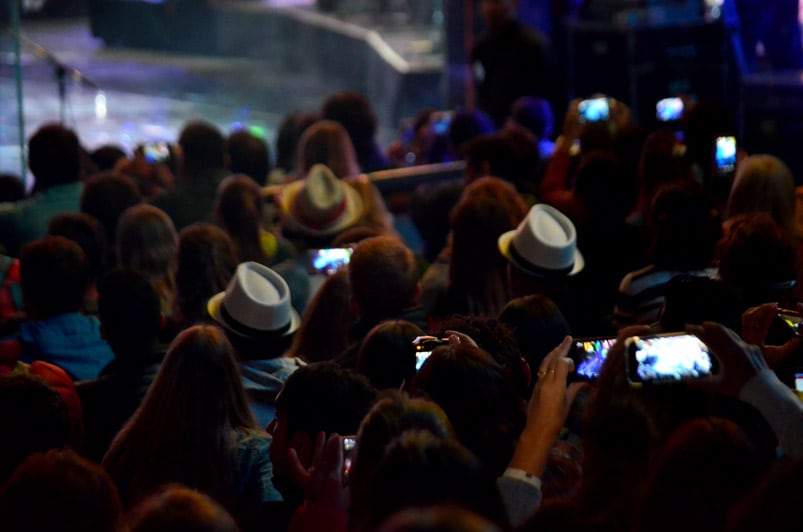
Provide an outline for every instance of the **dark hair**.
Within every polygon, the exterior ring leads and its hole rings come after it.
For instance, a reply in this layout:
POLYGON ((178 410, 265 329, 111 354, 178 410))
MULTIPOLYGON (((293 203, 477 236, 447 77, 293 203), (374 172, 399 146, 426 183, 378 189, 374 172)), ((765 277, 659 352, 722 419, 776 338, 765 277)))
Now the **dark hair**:
POLYGON ((171 344, 163 362, 140 407, 116 437, 103 460, 103 464, 118 484, 124 502, 136 501, 164 482, 180 482, 192 488, 202 490, 224 504, 236 504, 238 473, 232 441, 233 432, 239 429, 257 429, 241 381, 232 346, 220 328, 208 325, 197 325, 182 331, 171 344))
POLYGON ((374 475, 372 489, 366 492, 366 497, 353 506, 352 518, 367 529, 375 529, 396 511, 413 506, 425 506, 437 503, 450 503, 474 510, 495 523, 506 523, 502 505, 492 477, 487 476, 479 460, 455 440, 439 438, 426 431, 407 431, 388 445, 374 475))
POLYGON ((463 154, 467 164, 471 168, 480 169, 483 163, 487 163, 489 167, 489 174, 503 179, 516 185, 517 189, 530 191, 535 184, 535 176, 539 160, 539 156, 533 136, 521 127, 510 127, 502 131, 477 137, 463 145, 463 154))
POLYGON ((119 160, 126 157, 126 153, 120 146, 112 144, 105 144, 90 152, 89 156, 99 171, 113 170, 119 160))
POLYGON ((422 399, 411 399, 402 393, 392 393, 377 402, 366 415, 361 424, 357 436, 349 478, 352 505, 357 506, 365 497, 364 492, 373 489, 372 481, 377 467, 381 461, 385 449, 392 441, 403 433, 410 430, 427 431, 440 438, 455 438, 454 432, 445 412, 434 402, 422 399))
POLYGON ((127 530, 131 532, 240 532, 236 522, 228 512, 211 498, 202 493, 177 484, 169 484, 146 498, 129 513, 127 530))
POLYGON ((267 265, 270 259, 264 252, 261 245, 261 234, 265 202, 260 188, 252 179, 245 175, 231 175, 223 180, 218 187, 215 202, 215 210, 218 218, 226 231, 232 239, 239 262, 254 261, 267 265))
POLYGON ((710 199, 698 185, 690 184, 667 184, 656 191, 650 213, 648 226, 651 236, 649 255, 652 262, 660 269, 687 271, 702 269, 712 264, 716 244, 722 235, 719 213, 714 207, 710 199))
POLYGON ((46 453, 31 454, 0 489, 0 511, 3 521, 3 530, 7 532, 37 531, 56 531, 117 532, 122 510, 117 490, 109 475, 98 465, 83 458, 68 450, 52 450, 46 453))
POLYGON ((301 325, 294 336, 290 352, 308 363, 332 360, 343 352, 348 346, 350 342, 348 331, 356 318, 350 306, 351 291, 347 269, 341 269, 326 278, 305 307, 301 325))
POLYGON ((512 108, 511 117, 513 121, 530 131, 534 136, 540 140, 546 139, 551 136, 555 121, 553 112, 551 106, 547 100, 537 97, 525 96, 514 101, 512 108))
POLYGON ((236 268, 238 263, 233 243, 225 231, 210 223, 195 223, 181 230, 179 237, 177 267, 175 275, 176 293, 176 302, 185 325, 208 320, 207 303, 209 298, 220 292, 224 291, 236 268))
POLYGON ((25 184, 22 178, 16 175, 10 174, 0 174, 0 202, 15 202, 24 198, 26 194, 25 188, 25 184))
POLYGON ((412 252, 399 238, 388 236, 380 236, 365 239, 356 246, 349 265, 349 274, 353 296, 363 314, 375 317, 390 316, 414 304, 419 277, 419 267, 412 252))
POLYGON ((248 175, 257 185, 264 185, 271 168, 269 147, 263 138, 258 137, 247 130, 243 129, 230 134, 226 140, 226 148, 229 159, 229 169, 232 173, 248 175))
POLYGON ((143 202, 142 196, 135 182, 128 176, 115 172, 105 172, 91 176, 85 183, 80 202, 81 211, 97 218, 104 227, 107 245, 107 265, 113 265, 116 259, 115 250, 118 222, 123 212, 130 207, 143 202))
POLYGON ((276 167, 281 169, 290 174, 295 168, 297 145, 304 131, 311 125, 320 119, 319 113, 315 112, 306 112, 297 111, 286 114, 278 128, 276 144, 276 167))
POLYGON ((380 390, 387 389, 398 389, 404 384, 409 385, 415 372, 416 360, 415 351, 412 342, 415 337, 425 334, 418 326, 410 322, 398 320, 380 323, 368 332, 361 344, 357 356, 357 371, 366 376, 373 386, 380 390))
MULTIPOLYGON (((531 388, 531 369, 527 360, 523 355, 512 329, 503 322, 492 316, 460 315, 455 315, 440 324, 439 336, 445 337, 449 330, 458 331, 468 335, 477 343, 478 347, 490 355, 505 371, 515 385, 515 391, 524 399, 529 399, 531 388)), ((562 336, 552 347, 558 345, 563 338, 562 336)), ((535 366, 536 372, 539 366, 535 366)))
POLYGON ((449 266, 449 298, 452 304, 443 309, 433 309, 442 316, 457 313, 466 313, 496 316, 511 296, 507 280, 507 260, 499 251, 497 242, 500 235, 515 228, 527 214, 526 205, 512 185, 498 178, 484 177, 471 183, 465 190, 463 196, 451 212, 452 239, 449 266))
POLYGON ((59 393, 39 377, 22 373, 0 374, 0 412, 3 412, 3 425, 7 436, 0 439, 0 484, 11 475, 14 470, 31 453, 64 447, 70 435, 68 411, 63 399, 59 393))
POLYGON ((449 143, 455 155, 462 153, 465 144, 475 138, 484 135, 494 132, 496 128, 492 120, 487 114, 480 110, 476 109, 463 109, 455 112, 451 121, 448 132, 449 143))
POLYGON ((213 124, 203 121, 191 121, 185 125, 180 134, 178 142, 182 150, 185 174, 191 174, 208 168, 223 168, 225 160, 225 139, 221 132, 213 124))
POLYGON ((323 119, 336 121, 343 125, 356 147, 372 140, 377 131, 377 120, 370 103, 365 96, 355 91, 346 90, 331 95, 324 101, 321 112, 323 119))
POLYGON ((38 317, 42 319, 65 313, 76 312, 81 308, 90 279, 90 267, 85 254, 77 243, 60 236, 48 236, 27 244, 22 248, 20 267, 21 284, 25 301, 29 310, 35 312, 38 317))
POLYGON ((344 435, 356 433, 361 421, 376 400, 376 391, 363 376, 330 362, 321 362, 302 367, 291 374, 288 378, 276 400, 276 410, 286 413, 288 436, 301 432, 309 434, 313 440, 319 431, 329 434, 336 433, 344 435))
POLYGON ((383 523, 377 532, 431 532, 435 531, 442 532, 500 532, 500 528, 473 511, 469 509, 444 503, 437 503, 433 506, 408 508, 397 512, 383 523))
POLYGON ((84 253, 88 261, 90 282, 97 282, 105 269, 105 262, 106 242, 105 231, 101 223, 95 217, 82 213, 66 213, 54 216, 49 222, 47 231, 48 235, 64 237, 78 244, 84 253))
POLYGON ((745 299, 747 304, 756 304, 781 300, 791 291, 790 282, 796 280, 796 246, 793 236, 773 220, 769 213, 750 213, 734 217, 729 229, 717 246, 720 278, 726 283, 738 290, 745 299))
POLYGON ((159 297, 145 276, 133 270, 120 268, 110 271, 99 285, 98 313, 103 329, 104 337, 112 348, 117 358, 145 356, 158 340, 161 327, 161 314, 159 297))
POLYGON ((743 309, 737 292, 731 287, 719 280, 688 274, 681 274, 674 277, 667 282, 664 291, 665 302, 660 321, 661 327, 667 331, 676 331, 681 330, 688 324, 701 324, 706 321, 715 321, 735 330, 739 329, 741 325, 741 313, 743 309))
POLYGON ((429 398, 441 406, 447 414, 456 431, 461 442, 478 456, 490 475, 495 476, 501 475, 511 458, 517 438, 524 426, 523 404, 516 394, 515 387, 507 373, 486 351, 468 344, 458 344, 436 348, 413 379, 412 393, 429 398))
POLYGON ((690 160, 685 156, 685 149, 673 131, 655 131, 647 137, 642 147, 639 165, 639 176, 643 193, 652 196, 657 188, 666 183, 689 180, 692 175, 690 160))
POLYGON ((537 371, 544 357, 567 336, 571 334, 569 324, 555 303, 545 295, 539 294, 528 295, 508 301, 497 319, 512 329, 522 354, 528 359, 531 371, 537 371))
POLYGON ((724 529, 728 511, 755 483, 764 467, 763 461, 754 445, 735 423, 717 418, 699 418, 683 424, 671 434, 655 457, 634 517, 633 530, 657 532, 683 530, 700 532, 724 529))
POLYGON ((80 180, 83 168, 81 146, 77 135, 73 130, 57 124, 51 123, 40 127, 28 141, 28 165, 36 180, 35 189, 37 191, 57 185, 76 182, 80 180))
POLYGON ((619 159, 613 154, 606 151, 597 150, 588 152, 582 156, 574 177, 575 181, 575 195, 582 200, 586 211, 591 216, 592 222, 607 222, 618 223, 624 220, 628 213, 632 210, 635 200, 635 185, 627 181, 627 177, 622 171, 622 166, 619 159))

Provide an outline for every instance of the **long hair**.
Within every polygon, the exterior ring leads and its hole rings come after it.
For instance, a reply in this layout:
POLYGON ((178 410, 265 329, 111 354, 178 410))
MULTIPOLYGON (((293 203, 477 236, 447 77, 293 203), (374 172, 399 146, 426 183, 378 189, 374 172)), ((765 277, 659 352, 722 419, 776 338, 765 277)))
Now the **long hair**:
POLYGON ((360 169, 354 147, 347 131, 337 122, 326 120, 322 120, 312 125, 304 132, 299 141, 297 152, 298 159, 296 167, 299 175, 303 177, 315 164, 326 164, 339 179, 360 174, 360 169))
POLYGON ((177 270, 175 275, 176 289, 176 304, 181 315, 181 319, 185 325, 207 320, 208 315, 206 309, 208 299, 219 292, 224 291, 235 270, 238 263, 233 243, 224 230, 210 223, 195 223, 181 230, 179 236, 177 270))
POLYGON ((215 202, 215 209, 218 220, 231 238, 237 254, 239 262, 254 261, 268 265, 270 260, 261 247, 260 238, 265 203, 260 188, 252 179, 245 175, 239 174, 225 178, 219 185, 215 202))
POLYGON ((125 503, 135 502, 164 483, 178 482, 209 494, 225 506, 231 506, 236 492, 235 429, 256 429, 241 382, 232 347, 224 332, 216 326, 199 325, 188 328, 179 334, 169 348, 163 363, 142 404, 115 439, 103 460, 103 464, 117 483, 125 503))
POLYGON ((117 234, 117 257, 119 266, 133 269, 145 275, 159 295, 164 316, 172 315, 172 304, 175 285, 174 273, 177 251, 177 234, 173 223, 166 213, 153 205, 139 204, 125 210, 118 223, 117 234))
POLYGON ((497 178, 486 177, 476 181, 466 189, 462 198, 452 212, 451 220, 452 230, 451 257, 449 267, 449 283, 451 294, 465 299, 445 313, 450 314, 454 312, 497 316, 511 296, 507 281, 507 261, 498 250, 497 243, 499 235, 516 227, 526 214, 526 205, 513 186, 497 178))

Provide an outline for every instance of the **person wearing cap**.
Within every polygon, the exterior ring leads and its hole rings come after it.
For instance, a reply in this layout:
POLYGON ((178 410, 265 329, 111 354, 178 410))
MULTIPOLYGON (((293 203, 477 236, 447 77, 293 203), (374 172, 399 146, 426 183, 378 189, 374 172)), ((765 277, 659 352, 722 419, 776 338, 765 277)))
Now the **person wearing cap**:
POLYGON ((259 427, 265 428, 275 416, 275 398, 287 378, 304 363, 299 358, 282 356, 289 346, 301 320, 291 303, 290 290, 285 280, 273 270, 256 262, 244 262, 239 265, 225 291, 217 294, 208 301, 207 310, 212 319, 223 328, 236 351, 242 381, 252 411, 259 427))
POLYGON ((508 280, 513 297, 520 297, 533 294, 542 294, 553 300, 567 319, 574 333, 578 334, 576 327, 582 309, 578 308, 577 299, 571 279, 582 271, 585 265, 584 258, 577 246, 577 233, 574 225, 570 219, 554 207, 544 204, 535 204, 529 211, 525 218, 516 229, 502 234, 498 240, 499 251, 508 261, 508 280))

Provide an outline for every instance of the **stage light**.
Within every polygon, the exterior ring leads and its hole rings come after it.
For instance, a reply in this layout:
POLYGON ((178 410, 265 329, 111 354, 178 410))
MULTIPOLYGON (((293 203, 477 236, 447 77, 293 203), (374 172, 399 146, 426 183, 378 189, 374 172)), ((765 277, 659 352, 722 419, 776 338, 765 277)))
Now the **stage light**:
POLYGON ((98 91, 95 97, 95 115, 98 120, 104 120, 107 116, 107 104, 105 95, 103 91, 98 91))

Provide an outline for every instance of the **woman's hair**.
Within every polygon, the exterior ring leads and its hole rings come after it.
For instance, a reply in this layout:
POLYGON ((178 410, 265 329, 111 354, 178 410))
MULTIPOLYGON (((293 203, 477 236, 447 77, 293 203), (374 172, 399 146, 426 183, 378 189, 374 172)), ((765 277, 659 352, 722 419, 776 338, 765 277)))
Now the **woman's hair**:
POLYGON ((159 208, 144 203, 129 208, 123 213, 118 223, 116 243, 118 265, 136 270, 144 274, 154 287, 160 297, 163 315, 171 316, 175 285, 174 278, 177 250, 177 234, 173 223, 167 214, 159 208))
POLYGON ((215 202, 215 211, 218 219, 227 233, 232 239, 239 262, 253 261, 268 265, 269 258, 262 249, 260 237, 263 226, 263 214, 265 203, 261 189, 252 179, 245 175, 239 174, 226 177, 218 187, 215 202))
POLYGON ((385 448, 396 438, 408 430, 427 431, 440 438, 456 438, 445 412, 434 402, 422 399, 412 399, 402 393, 391 393, 374 405, 362 421, 358 432, 351 466, 348 477, 352 501, 356 503, 364 498, 366 490, 372 490, 372 482, 377 467, 381 461, 385 448))
POLYGON ((341 269, 326 278, 321 286, 311 299, 306 307, 300 327, 294 336, 290 350, 291 353, 309 363, 331 360, 341 354, 350 343, 348 332, 356 317, 349 304, 351 294, 348 269, 341 269))
POLYGON ((160 369, 141 405, 115 439, 103 460, 103 464, 117 483, 125 503, 135 502, 163 483, 178 482, 208 494, 226 506, 234 503, 236 466, 233 433, 238 428, 256 429, 256 425, 247 402, 234 356, 233 348, 220 328, 209 325, 196 325, 181 332, 170 346, 160 369))
POLYGON ((218 293, 224 291, 238 264, 233 244, 226 232, 211 223, 197 223, 184 228, 179 235, 177 268, 175 273, 176 291, 176 303, 184 323, 189 324, 207 320, 208 316, 206 308, 208 299, 218 293))
POLYGON ((438 347, 432 353, 413 380, 412 393, 425 397, 437 403, 447 414, 461 442, 478 456, 490 475, 500 476, 508 464, 514 450, 515 442, 524 426, 523 402, 517 396, 515 386, 508 374, 486 351, 468 344, 458 344, 438 347))
POLYGON ((755 212, 765 212, 770 214, 774 221, 787 230, 792 230, 795 206, 795 183, 792 173, 785 163, 771 155, 754 155, 742 160, 738 166, 728 199, 727 208, 727 219, 738 215, 755 212))
POLYGON ((735 216, 728 231, 717 246, 717 256, 719 260, 719 273, 721 280, 740 292, 746 303, 751 305, 769 302, 778 302, 790 293, 797 275, 796 268, 796 243, 792 234, 775 222, 769 214, 764 212, 756 212, 735 216))
POLYGON ((276 167, 291 175, 295 169, 294 165, 296 160, 297 149, 300 137, 306 129, 320 119, 320 114, 317 112, 309 112, 295 111, 285 115, 278 129, 276 144, 276 167))
POLYGON ((184 323, 189 324, 207 320, 206 304, 210 297, 225 290, 237 266, 237 258, 232 241, 223 229, 208 223, 195 223, 181 230, 178 239, 178 266, 176 270, 176 301, 184 323))
POLYGON ((387 389, 398 389, 403 385, 409 385, 416 370, 416 359, 415 350, 412 342, 416 337, 424 334, 420 327, 408 321, 396 320, 381 323, 372 328, 363 340, 357 355, 357 371, 367 377, 373 386, 380 390, 387 389))
POLYGON ((329 120, 321 120, 307 128, 300 138, 297 151, 298 159, 296 166, 299 176, 304 176, 316 164, 324 164, 340 179, 360 174, 360 169, 353 145, 346 130, 337 122, 329 120))
POLYGON ((496 316, 511 297, 507 281, 507 261, 499 252, 497 242, 499 235, 515 228, 526 215, 526 205, 513 186, 499 178, 485 177, 477 180, 467 187, 461 199, 451 213, 451 256, 449 264, 449 292, 447 308, 433 310, 441 315, 448 315, 456 312, 496 316))

